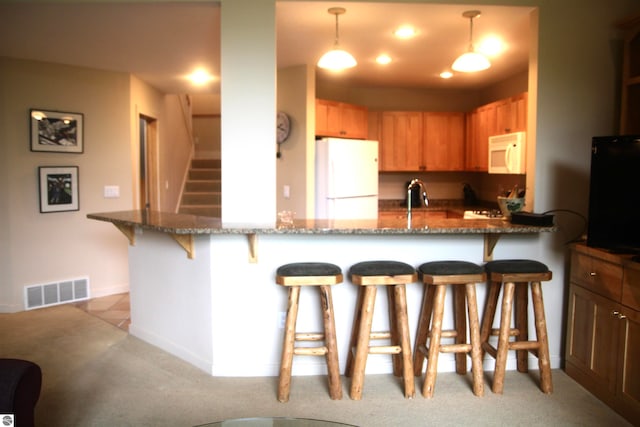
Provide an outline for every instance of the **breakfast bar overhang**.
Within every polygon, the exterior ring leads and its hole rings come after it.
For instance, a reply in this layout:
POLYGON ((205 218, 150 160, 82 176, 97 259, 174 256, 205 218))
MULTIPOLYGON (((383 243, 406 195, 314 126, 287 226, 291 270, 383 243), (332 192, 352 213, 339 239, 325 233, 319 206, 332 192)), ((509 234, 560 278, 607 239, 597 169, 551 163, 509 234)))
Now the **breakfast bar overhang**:
MULTIPOLYGON (((389 259, 402 261, 416 266, 426 261, 459 259, 481 264, 499 252, 501 258, 523 258, 533 241, 557 228, 513 224, 503 219, 426 219, 409 222, 400 219, 352 220, 348 221, 301 219, 285 224, 227 224, 216 218, 140 210, 89 214, 87 218, 113 223, 129 240, 129 270, 131 313, 130 333, 198 367, 214 376, 278 376, 282 338, 282 319, 287 306, 287 294, 274 283, 276 267, 286 263, 311 261, 330 262, 342 267, 346 280, 334 288, 334 305, 340 366, 344 368, 357 290, 348 280, 347 273, 350 265, 366 260, 389 259)), ((321 328, 322 315, 311 295, 301 292, 301 306, 306 308, 300 313, 298 324, 301 330, 313 331, 321 328)), ((422 284, 407 285, 407 294, 410 329, 414 334, 421 301, 422 284)), ((325 374, 325 364, 315 358, 298 358, 293 367, 293 375, 325 374)), ((375 373, 392 373, 391 359, 383 355, 371 355, 366 372, 375 373)), ((387 322, 384 298, 375 309, 373 329, 385 329, 387 322)), ((439 365, 440 371, 453 371, 455 367, 453 355, 442 355, 439 365)), ((478 303, 483 304, 485 292, 484 285, 478 284, 478 303)), ((552 356, 552 366, 558 367, 561 359, 552 356)), ((444 318, 445 326, 453 322, 453 318, 444 318)), ((550 321, 561 316, 549 313, 550 321)))

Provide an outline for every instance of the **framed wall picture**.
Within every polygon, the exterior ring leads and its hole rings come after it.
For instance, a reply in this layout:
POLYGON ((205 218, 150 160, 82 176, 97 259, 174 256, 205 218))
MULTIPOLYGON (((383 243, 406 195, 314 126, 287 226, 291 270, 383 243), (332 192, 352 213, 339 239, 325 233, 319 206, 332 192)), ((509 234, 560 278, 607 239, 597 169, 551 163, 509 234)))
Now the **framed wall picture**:
POLYGON ((30 127, 31 151, 71 153, 83 153, 84 148, 83 139, 83 114, 35 109, 30 109, 30 127))
POLYGON ((44 213, 70 211, 79 211, 78 166, 50 167, 48 166, 38 167, 39 177, 40 212, 44 213))

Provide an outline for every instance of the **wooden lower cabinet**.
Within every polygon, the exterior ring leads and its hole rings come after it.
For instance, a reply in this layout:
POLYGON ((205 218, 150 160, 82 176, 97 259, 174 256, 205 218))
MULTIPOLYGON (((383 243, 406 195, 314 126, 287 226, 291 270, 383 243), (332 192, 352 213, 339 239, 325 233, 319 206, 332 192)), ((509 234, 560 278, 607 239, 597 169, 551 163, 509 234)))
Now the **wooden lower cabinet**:
POLYGON ((636 425, 640 425, 640 312, 623 309, 620 314, 626 316, 621 333, 624 338, 624 346, 618 362, 620 368, 619 372, 621 376, 618 380, 621 387, 620 396, 626 406, 635 408, 635 413, 633 421, 636 425))
POLYGON ((570 303, 569 316, 570 320, 566 360, 567 364, 580 370, 582 374, 589 376, 589 382, 611 394, 615 393, 617 354, 612 349, 618 349, 619 325, 620 321, 612 313, 618 309, 617 305, 609 300, 572 283, 570 287, 570 303))
POLYGON ((640 287, 640 282, 628 283, 629 277, 640 279, 640 266, 623 257, 579 244, 572 247, 566 345, 566 369, 567 374, 635 425, 640 425, 640 311, 636 310, 634 296, 622 291, 624 282, 636 292, 640 287))

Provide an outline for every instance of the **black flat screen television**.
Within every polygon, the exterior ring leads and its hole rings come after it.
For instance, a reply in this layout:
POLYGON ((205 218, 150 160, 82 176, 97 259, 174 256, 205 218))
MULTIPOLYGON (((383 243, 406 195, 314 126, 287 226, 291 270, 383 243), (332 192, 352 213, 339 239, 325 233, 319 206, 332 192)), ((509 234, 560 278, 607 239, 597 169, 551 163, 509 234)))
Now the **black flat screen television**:
POLYGON ((640 135, 626 135, 622 136, 593 137, 592 142, 587 241, 588 246, 606 249, 612 252, 640 254, 640 135))

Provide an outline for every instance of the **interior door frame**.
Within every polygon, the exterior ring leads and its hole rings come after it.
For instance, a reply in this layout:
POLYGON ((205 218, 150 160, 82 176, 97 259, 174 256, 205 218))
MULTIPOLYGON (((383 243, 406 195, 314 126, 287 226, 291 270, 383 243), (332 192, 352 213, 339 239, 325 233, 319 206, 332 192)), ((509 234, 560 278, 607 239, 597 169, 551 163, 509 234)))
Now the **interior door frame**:
POLYGON ((158 163, 159 159, 158 138, 158 120, 152 117, 143 114, 139 114, 139 149, 140 155, 139 176, 139 198, 138 202, 141 209, 148 207, 152 211, 160 211, 160 199, 159 170, 158 163))

